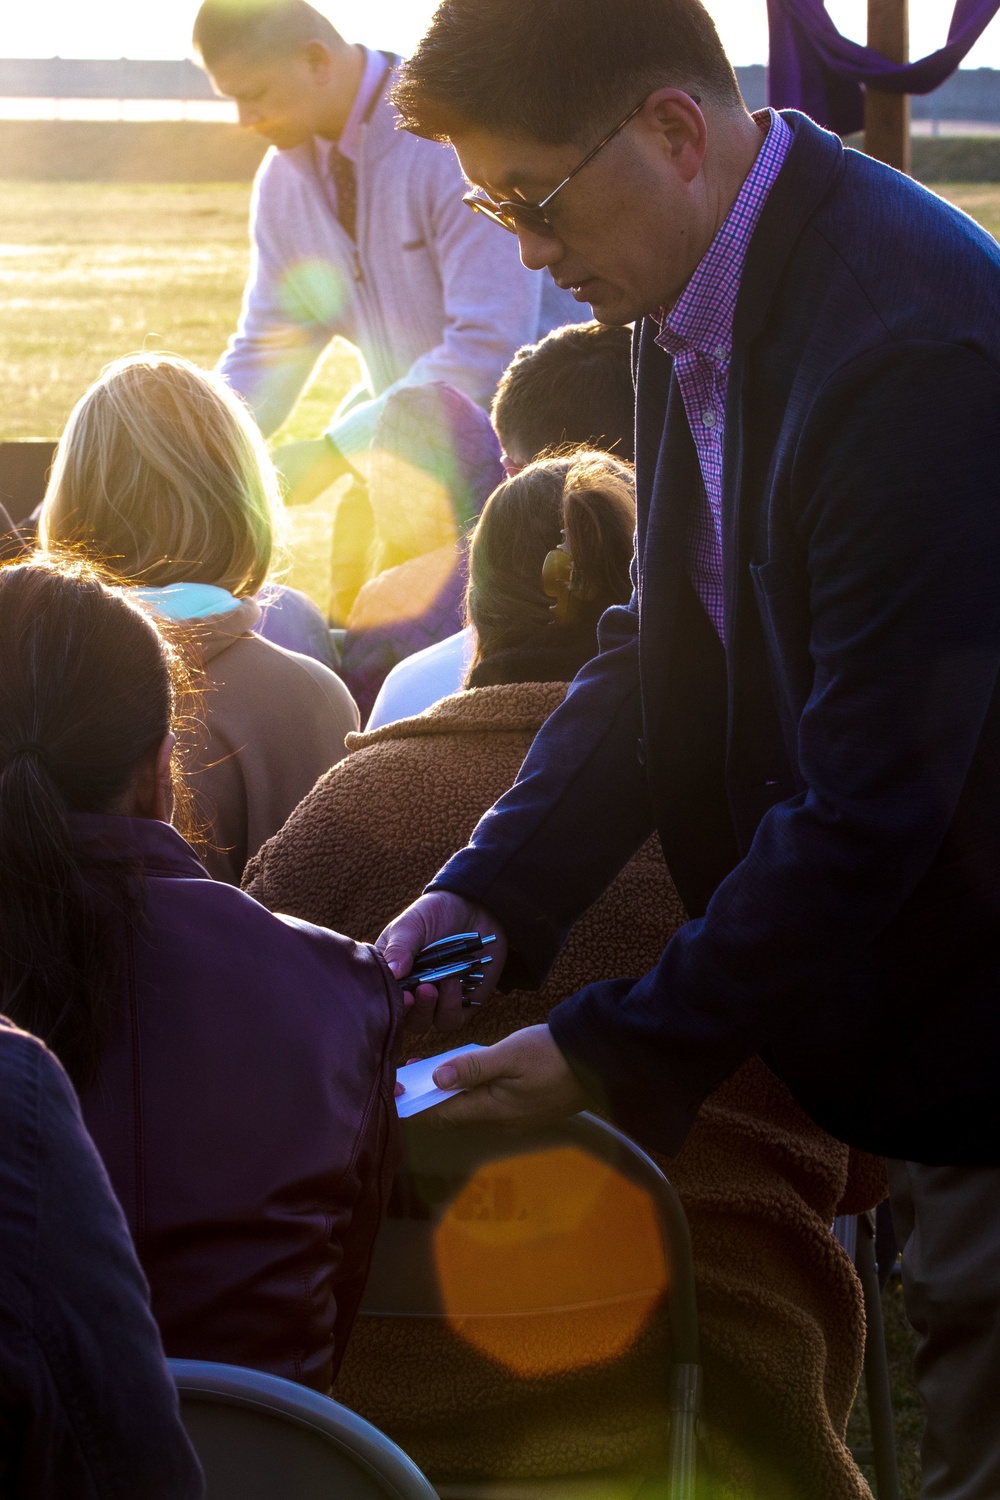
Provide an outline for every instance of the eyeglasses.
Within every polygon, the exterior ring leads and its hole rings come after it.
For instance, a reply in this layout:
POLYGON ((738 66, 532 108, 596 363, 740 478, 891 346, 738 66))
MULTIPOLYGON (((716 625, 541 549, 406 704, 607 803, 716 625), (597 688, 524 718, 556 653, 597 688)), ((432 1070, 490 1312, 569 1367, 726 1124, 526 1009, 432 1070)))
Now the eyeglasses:
MULTIPOLYGON (((554 230, 545 211, 555 198, 642 109, 646 102, 645 98, 594 147, 557 187, 540 202, 532 203, 521 200, 503 200, 496 203, 484 193, 473 192, 464 196, 463 201, 474 211, 482 214, 508 231, 516 235, 519 227, 538 234, 551 234, 554 230)), ((690 95, 694 103, 700 104, 700 96, 690 95)))

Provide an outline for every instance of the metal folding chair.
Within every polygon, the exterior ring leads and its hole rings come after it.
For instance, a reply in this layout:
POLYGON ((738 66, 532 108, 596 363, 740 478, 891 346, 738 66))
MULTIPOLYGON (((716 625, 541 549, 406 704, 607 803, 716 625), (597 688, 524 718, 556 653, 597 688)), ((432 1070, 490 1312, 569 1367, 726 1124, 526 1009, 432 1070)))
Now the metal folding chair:
POLYGON ((206 1500, 384 1500, 438 1500, 432 1486, 402 1450, 374 1426, 337 1403, 309 1389, 277 1377, 241 1367, 190 1360, 170 1360, 170 1366, 179 1392, 182 1418, 206 1475, 206 1500))
POLYGON ((43 498, 56 447, 55 441, 37 439, 0 442, 0 504, 4 507, 15 524, 26 521, 43 498))
MULTIPOLYGON (((666 1302, 670 1329, 671 1358, 664 1360, 663 1381, 670 1413, 669 1464, 665 1488, 655 1487, 669 1500, 694 1500, 697 1459, 696 1427, 701 1397, 702 1376, 691 1242, 685 1214, 673 1187, 653 1160, 625 1135, 591 1114, 580 1114, 552 1127, 527 1134, 481 1129, 437 1129, 413 1119, 404 1130, 405 1160, 396 1182, 393 1205, 377 1240, 371 1272, 359 1315, 421 1318, 446 1316, 434 1263, 434 1234, 444 1214, 483 1168, 570 1146, 614 1170, 644 1194, 652 1210, 667 1270, 666 1302)), ((550 1192, 557 1201, 561 1183, 554 1181, 550 1192)), ((557 1215, 557 1202, 547 1205, 557 1215)))
POLYGON ((864 1377, 872 1439, 871 1450, 851 1450, 856 1462, 872 1464, 875 1470, 878 1500, 900 1500, 900 1483, 880 1287, 875 1255, 875 1213, 863 1213, 856 1216, 845 1216, 834 1220, 834 1235, 851 1257, 861 1282, 866 1320, 866 1335, 864 1361, 864 1377))

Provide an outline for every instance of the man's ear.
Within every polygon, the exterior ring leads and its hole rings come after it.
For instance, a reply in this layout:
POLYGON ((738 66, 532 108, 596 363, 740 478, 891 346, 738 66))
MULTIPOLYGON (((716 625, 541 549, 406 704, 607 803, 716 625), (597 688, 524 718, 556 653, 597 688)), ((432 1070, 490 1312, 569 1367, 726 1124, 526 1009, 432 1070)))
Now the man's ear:
POLYGON ((326 84, 330 79, 332 67, 332 59, 330 51, 321 41, 311 41, 305 45, 299 54, 318 84, 326 84))
POLYGON ((638 118, 645 128, 659 135, 670 155, 673 166, 683 181, 690 182, 698 175, 707 149, 708 131, 705 118, 696 100, 681 90, 662 87, 651 94, 638 118))

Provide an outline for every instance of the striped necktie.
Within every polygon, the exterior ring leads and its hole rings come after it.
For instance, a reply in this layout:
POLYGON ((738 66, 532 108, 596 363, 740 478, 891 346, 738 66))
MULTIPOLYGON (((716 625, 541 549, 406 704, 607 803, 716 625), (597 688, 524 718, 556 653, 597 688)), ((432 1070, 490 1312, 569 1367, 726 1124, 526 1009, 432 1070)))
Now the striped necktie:
POLYGON ((357 212, 357 181, 353 162, 341 153, 335 144, 330 151, 330 171, 336 193, 338 220, 351 240, 356 242, 357 212))

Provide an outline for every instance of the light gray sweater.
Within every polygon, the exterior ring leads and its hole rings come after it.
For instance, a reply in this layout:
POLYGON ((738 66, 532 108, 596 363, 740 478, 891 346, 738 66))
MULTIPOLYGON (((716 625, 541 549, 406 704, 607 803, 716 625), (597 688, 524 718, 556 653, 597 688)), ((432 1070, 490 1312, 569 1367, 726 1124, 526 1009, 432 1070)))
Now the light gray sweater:
MULTIPOLYGON (((257 174, 251 208, 252 262, 239 325, 219 367, 231 385, 249 401, 266 435, 281 425, 331 338, 339 334, 361 350, 374 397, 397 385, 445 380, 485 406, 516 349, 562 323, 581 321, 582 307, 544 275, 521 266, 516 238, 468 209, 460 200, 467 187, 452 148, 397 130, 398 115, 384 93, 361 133, 357 167, 357 246, 335 216, 335 196, 321 174, 312 141, 288 151, 270 150, 257 174)), ((349 457, 368 439, 377 413, 369 402, 332 426, 331 434, 349 457)))

